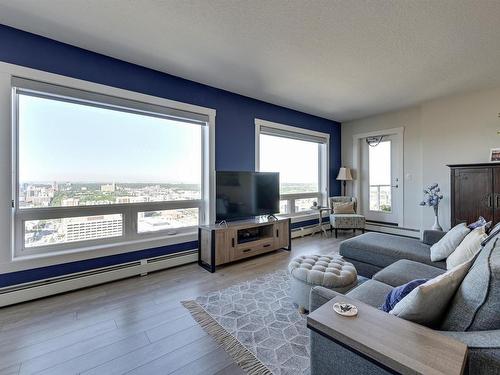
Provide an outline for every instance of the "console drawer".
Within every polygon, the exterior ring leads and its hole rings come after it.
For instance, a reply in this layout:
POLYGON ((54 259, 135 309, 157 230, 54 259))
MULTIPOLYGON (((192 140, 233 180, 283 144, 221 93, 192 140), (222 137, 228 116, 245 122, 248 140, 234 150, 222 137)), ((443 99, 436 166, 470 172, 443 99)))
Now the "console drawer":
POLYGON ((237 245, 235 248, 231 249, 231 259, 234 260, 242 259, 251 256, 263 253, 270 251, 275 250, 274 241, 273 237, 268 239, 260 240, 253 242, 246 243, 237 245))

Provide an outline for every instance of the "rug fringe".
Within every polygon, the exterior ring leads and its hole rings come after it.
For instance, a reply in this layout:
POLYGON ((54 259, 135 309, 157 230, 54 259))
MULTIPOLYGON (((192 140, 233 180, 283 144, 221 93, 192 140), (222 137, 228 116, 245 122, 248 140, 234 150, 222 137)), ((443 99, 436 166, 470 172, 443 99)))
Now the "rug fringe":
POLYGON ((188 301, 181 301, 182 305, 187 309, 198 323, 230 356, 248 375, 272 375, 272 372, 244 346, 232 335, 223 328, 213 317, 208 314, 202 306, 192 299, 188 301))

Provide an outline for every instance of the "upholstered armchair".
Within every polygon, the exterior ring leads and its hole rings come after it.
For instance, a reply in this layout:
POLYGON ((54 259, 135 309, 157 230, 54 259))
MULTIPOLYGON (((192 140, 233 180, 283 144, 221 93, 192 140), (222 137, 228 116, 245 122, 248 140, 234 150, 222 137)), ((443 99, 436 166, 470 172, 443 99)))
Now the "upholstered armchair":
POLYGON ((338 229, 345 229, 343 230, 352 229, 355 233, 356 229, 361 230, 364 234, 365 226, 365 217, 357 213, 357 200, 355 197, 343 196, 338 196, 334 197, 329 197, 329 205, 332 211, 331 210, 330 218, 331 230, 335 230, 335 236, 337 239, 338 233, 338 229), (353 205, 353 213, 335 213, 335 208, 346 204, 351 202, 353 205))

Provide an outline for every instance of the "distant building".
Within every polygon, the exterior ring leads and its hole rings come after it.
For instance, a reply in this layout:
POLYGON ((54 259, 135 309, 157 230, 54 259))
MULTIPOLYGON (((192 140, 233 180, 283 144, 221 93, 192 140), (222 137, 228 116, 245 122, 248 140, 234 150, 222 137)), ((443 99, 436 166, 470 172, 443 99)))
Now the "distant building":
POLYGON ((114 181, 112 184, 101 185, 100 190, 103 192, 115 192, 116 188, 114 181))
POLYGON ((66 198, 61 201, 61 205, 64 206, 78 206, 79 204, 79 199, 77 198, 66 198))
POLYGON ((66 234, 66 241, 69 242, 89 240, 98 239, 121 236, 122 234, 122 218, 120 214, 114 215, 96 216, 86 217, 70 218, 64 219, 64 231, 66 234))

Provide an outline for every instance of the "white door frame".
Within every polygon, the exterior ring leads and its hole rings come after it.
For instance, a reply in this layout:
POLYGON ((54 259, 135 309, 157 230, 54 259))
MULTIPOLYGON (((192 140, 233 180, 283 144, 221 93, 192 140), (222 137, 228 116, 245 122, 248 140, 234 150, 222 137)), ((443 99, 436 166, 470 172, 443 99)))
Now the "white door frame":
POLYGON ((353 190, 354 194, 358 199, 358 212, 363 212, 363 201, 361 195, 361 184, 359 176, 361 169, 361 145, 362 139, 369 137, 373 137, 387 135, 395 136, 398 143, 397 157, 399 160, 397 173, 399 179, 398 183, 400 188, 397 189, 397 197, 399 204, 396 208, 397 209, 398 225, 400 227, 404 227, 404 147, 404 127, 400 127, 396 128, 385 129, 353 135, 353 165, 354 171, 353 190))

